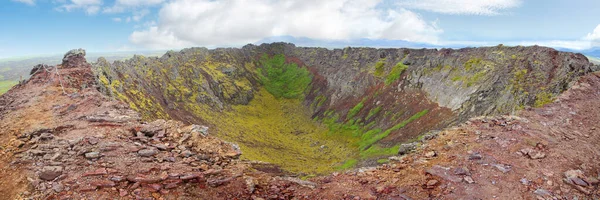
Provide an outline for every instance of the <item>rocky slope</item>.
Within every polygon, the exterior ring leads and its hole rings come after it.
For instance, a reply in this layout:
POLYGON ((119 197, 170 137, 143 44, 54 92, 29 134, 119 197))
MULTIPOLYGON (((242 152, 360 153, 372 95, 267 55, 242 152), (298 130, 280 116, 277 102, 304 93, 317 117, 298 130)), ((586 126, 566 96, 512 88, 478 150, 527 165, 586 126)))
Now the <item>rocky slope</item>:
POLYGON ((472 117, 484 115, 509 114, 527 107, 539 107, 551 101, 579 76, 589 73, 593 65, 581 54, 567 53, 544 47, 494 47, 458 49, 388 49, 356 48, 334 49, 296 47, 292 44, 274 43, 257 46, 249 45, 239 49, 216 49, 194 48, 168 53, 159 58, 146 58, 141 56, 122 62, 109 63, 101 58, 94 66, 102 86, 101 91, 128 103, 146 119, 167 118, 209 125, 220 137, 239 143, 245 153, 244 158, 275 163, 292 172, 305 172, 309 174, 329 172, 336 167, 373 164, 377 160, 396 153, 401 143, 413 140, 424 133, 462 122, 472 117), (310 83, 296 102, 282 98, 272 99, 273 87, 295 83, 305 74, 291 74, 288 82, 265 82, 265 77, 270 75, 265 66, 269 63, 276 63, 281 56, 287 63, 309 71, 310 83), (275 120, 256 116, 278 116, 275 120), (319 166, 307 171, 304 166, 319 166), (270 141, 264 138, 279 138, 270 141))
POLYGON ((271 164, 240 160, 237 145, 223 141, 211 135, 212 130, 198 125, 188 125, 175 121, 157 120, 149 123, 142 120, 140 114, 132 110, 129 105, 108 98, 96 90, 94 76, 89 64, 85 62, 83 51, 72 51, 66 55, 62 65, 52 66, 37 65, 32 71, 32 78, 12 89, 0 98, 0 188, 2 199, 273 199, 590 199, 599 198, 600 153, 596 147, 600 142, 600 101, 600 74, 594 73, 577 78, 569 89, 557 97, 555 102, 536 108, 528 108, 518 112, 518 116, 480 117, 470 119, 460 125, 429 134, 417 142, 400 146, 400 155, 390 157, 388 162, 378 166, 334 173, 305 180, 287 176, 271 164))

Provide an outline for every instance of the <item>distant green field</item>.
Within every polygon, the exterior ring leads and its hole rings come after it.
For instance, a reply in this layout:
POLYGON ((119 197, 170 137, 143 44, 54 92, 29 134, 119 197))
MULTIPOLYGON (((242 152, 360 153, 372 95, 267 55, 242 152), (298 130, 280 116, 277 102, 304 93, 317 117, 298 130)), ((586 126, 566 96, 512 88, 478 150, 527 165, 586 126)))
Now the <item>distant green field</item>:
POLYGON ((0 95, 1 95, 7 92, 10 88, 18 83, 17 81, 0 81, 0 95))

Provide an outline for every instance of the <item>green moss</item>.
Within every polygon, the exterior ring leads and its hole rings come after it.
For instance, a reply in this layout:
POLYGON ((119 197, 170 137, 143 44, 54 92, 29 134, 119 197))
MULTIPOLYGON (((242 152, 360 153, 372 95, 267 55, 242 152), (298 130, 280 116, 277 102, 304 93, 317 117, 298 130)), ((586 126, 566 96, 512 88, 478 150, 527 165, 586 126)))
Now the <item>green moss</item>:
POLYGON ((347 120, 351 119, 357 114, 361 111, 364 106, 364 102, 360 101, 362 102, 359 102, 358 104, 348 111, 348 113, 346 117, 347 120))
POLYGON ((398 145, 391 147, 386 148, 378 146, 379 145, 372 145, 371 147, 367 149, 360 152, 360 157, 364 159, 369 158, 385 156, 389 156, 398 154, 399 149, 400 145, 398 145))
POLYGON ((382 164, 389 163, 389 159, 378 159, 377 162, 378 164, 382 164))
POLYGON ((409 118, 394 126, 381 133, 368 133, 367 131, 367 134, 363 135, 362 139, 359 143, 359 149, 362 150, 369 148, 373 144, 386 137, 392 132, 398 130, 402 128, 413 121, 418 119, 423 116, 429 112, 427 109, 417 113, 409 118))
POLYGON ((536 107, 542 107, 547 104, 551 103, 554 101, 554 97, 552 93, 544 92, 544 91, 537 94, 536 95, 536 99, 534 105, 536 107))
POLYGON ((528 70, 526 69, 521 69, 523 70, 518 70, 514 73, 513 77, 510 82, 511 82, 512 90, 513 94, 514 94, 526 91, 525 90, 525 85, 527 81, 526 78, 527 78, 528 70))
POLYGON ((375 64, 375 68, 374 75, 377 77, 383 77, 384 73, 384 68, 385 62, 381 60, 379 61, 375 64))
POLYGON ((454 82, 461 81, 463 86, 469 87, 473 86, 482 81, 494 68, 494 63, 490 61, 484 60, 480 58, 473 58, 469 60, 464 64, 464 72, 457 70, 453 70, 451 73, 451 77, 450 79, 454 82))
MULTIPOLYGON (((349 158, 356 157, 358 153, 356 147, 352 146, 358 140, 351 136, 351 131, 347 134, 331 134, 328 127, 312 120, 310 112, 303 108, 302 101, 298 99, 276 98, 266 90, 262 89, 255 94, 255 98, 247 105, 233 105, 231 110, 217 111, 205 104, 198 104, 192 103, 186 104, 186 110, 193 112, 195 116, 200 116, 210 124, 214 125, 215 134, 224 139, 238 144, 242 150, 242 159, 257 160, 276 164, 285 170, 294 173, 324 174, 334 171, 339 164, 349 158)), ((342 125, 338 131, 344 130, 342 125)))
POLYGON ((301 98, 312 80, 312 77, 306 68, 300 68, 294 63, 286 63, 284 55, 280 54, 270 57, 264 53, 260 61, 262 68, 257 69, 260 82, 265 88, 265 89, 278 98, 284 97, 285 98, 301 98))
POLYGON ((392 69, 388 75, 387 76, 385 82, 386 85, 388 85, 398 80, 403 72, 407 69, 408 69, 408 66, 404 65, 402 62, 398 62, 392 69))
POLYGON ((450 79, 454 82, 459 81, 464 79, 464 77, 462 76, 455 76, 450 79))
POLYGON ((366 120, 368 120, 372 117, 380 112, 382 108, 381 106, 377 106, 376 108, 370 110, 366 118, 366 120))
POLYGON ((482 60, 481 58, 472 58, 468 60, 464 65, 466 71, 472 71, 476 66, 481 64, 482 60))
POLYGON ((336 168, 338 170, 345 170, 355 167, 358 162, 358 160, 356 159, 350 159, 346 161, 342 165, 336 168))
POLYGON ((320 108, 327 99, 325 96, 321 95, 320 95, 316 97, 311 106, 312 108, 317 109, 315 108, 320 108))

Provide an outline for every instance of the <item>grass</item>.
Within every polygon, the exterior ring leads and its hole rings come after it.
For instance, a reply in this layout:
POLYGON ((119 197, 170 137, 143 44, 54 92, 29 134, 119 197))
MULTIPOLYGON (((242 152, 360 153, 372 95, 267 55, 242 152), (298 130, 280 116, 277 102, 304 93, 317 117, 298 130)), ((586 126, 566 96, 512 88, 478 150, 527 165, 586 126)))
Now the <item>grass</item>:
POLYGON ((385 62, 381 60, 379 61, 375 64, 375 68, 374 75, 377 77, 383 77, 384 72, 384 68, 385 62))
POLYGON ((408 119, 407 119, 387 130, 383 132, 377 133, 379 131, 376 131, 372 133, 367 132, 365 135, 363 135, 362 139, 359 143, 359 148, 362 150, 369 148, 375 143, 382 139, 386 137, 392 132, 404 127, 405 126, 411 122, 418 119, 423 116, 429 112, 427 109, 415 114, 408 119))
POLYGON ((15 85, 19 83, 16 81, 0 81, 0 95, 4 94, 5 93, 9 90, 15 85))
POLYGON ((381 106, 377 106, 377 107, 369 111, 369 112, 366 118, 364 119, 368 120, 372 117, 380 112, 382 108, 381 106))
POLYGON ((544 91, 537 94, 536 95, 536 99, 534 103, 534 107, 539 108, 539 107, 543 107, 545 105, 553 102, 554 101, 554 97, 552 93, 544 92, 544 91))
POLYGON ((306 68, 299 67, 294 63, 287 63, 284 55, 280 54, 270 57, 264 53, 260 61, 262 68, 257 69, 260 82, 265 88, 265 89, 278 98, 284 97, 285 98, 301 98, 312 80, 312 77, 306 68))
POLYGON ((358 162, 358 160, 356 159, 350 159, 346 161, 342 165, 336 168, 338 170, 345 170, 355 167, 358 162))
POLYGON ((309 111, 303 107, 302 101, 298 99, 277 98, 264 89, 262 89, 256 93, 255 98, 247 105, 234 105, 231 110, 226 110, 222 112, 216 111, 205 105, 199 104, 188 104, 189 110, 193 111, 196 116, 201 116, 210 124, 214 125, 213 133, 227 141, 235 142, 240 146, 243 153, 241 159, 258 160, 275 164, 287 171, 294 173, 323 174, 335 171, 337 166, 349 158, 355 158, 358 154, 357 148, 351 145, 357 140, 349 136, 337 134, 331 134, 328 128, 319 122, 312 121, 309 111))
POLYGON ((399 149, 400 145, 392 146, 394 147, 384 148, 377 145, 373 145, 367 149, 360 152, 360 157, 364 159, 373 157, 386 156, 394 155, 398 154, 399 149))
POLYGON ((346 120, 350 120, 351 119, 357 114, 361 111, 364 106, 364 102, 360 101, 362 102, 360 102, 355 106, 351 109, 349 110, 347 115, 346 120))
POLYGON ((398 80, 403 72, 407 69, 408 69, 408 66, 404 65, 402 62, 398 62, 392 69, 388 75, 386 77, 385 84, 388 85, 398 80))

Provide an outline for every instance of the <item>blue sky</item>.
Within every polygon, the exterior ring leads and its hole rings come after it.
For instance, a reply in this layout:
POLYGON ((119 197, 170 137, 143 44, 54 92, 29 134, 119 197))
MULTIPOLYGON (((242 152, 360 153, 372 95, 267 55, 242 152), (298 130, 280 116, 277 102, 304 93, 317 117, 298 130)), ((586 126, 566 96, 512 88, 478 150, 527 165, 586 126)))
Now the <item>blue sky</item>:
POLYGON ((502 43, 506 45, 540 45, 583 50, 592 48, 600 43, 600 1, 594 0, 567 1, 561 0, 331 0, 327 1, 315 0, 5 0, 0 3, 0 14, 2 29, 0 33, 0 58, 61 53, 74 48, 84 48, 92 52, 102 52, 176 49, 194 46, 219 47, 242 46, 249 43, 280 41, 294 42, 302 46, 315 46, 338 47, 349 46, 402 47, 439 47, 490 46, 502 43))

